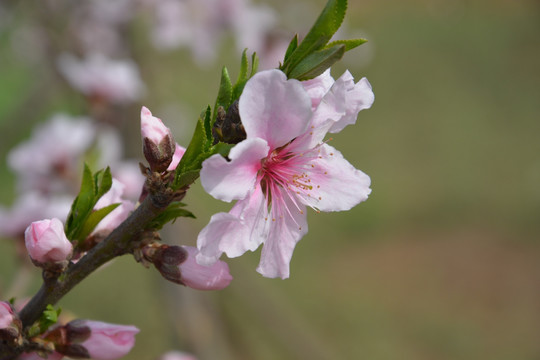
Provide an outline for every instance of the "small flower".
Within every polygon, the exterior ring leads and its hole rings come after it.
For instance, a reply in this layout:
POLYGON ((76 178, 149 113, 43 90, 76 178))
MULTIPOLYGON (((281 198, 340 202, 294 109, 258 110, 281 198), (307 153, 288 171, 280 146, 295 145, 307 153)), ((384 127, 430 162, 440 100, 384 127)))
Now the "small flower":
POLYGON ((166 171, 172 161, 176 149, 171 130, 164 125, 161 119, 153 116, 149 109, 142 107, 141 112, 141 132, 143 143, 143 149, 144 155, 153 171, 161 172, 166 171))
POLYGON ((133 347, 135 343, 135 336, 140 330, 134 326, 110 324, 102 322, 86 320, 76 320, 78 327, 86 327, 90 328, 91 333, 89 337, 80 344, 87 349, 89 354, 92 359, 101 360, 112 360, 120 358, 126 355, 133 347))
POLYGON ((201 173, 201 183, 206 191, 216 198, 227 202, 238 200, 229 213, 219 213, 212 216, 210 222, 199 234, 197 242, 200 252, 197 256, 197 261, 202 264, 213 264, 224 252, 230 257, 240 256, 248 250, 254 251, 260 244, 264 243, 258 270, 263 276, 287 278, 289 274, 289 265, 295 245, 307 232, 306 205, 318 211, 339 211, 348 210, 366 199, 370 193, 370 178, 347 162, 338 151, 322 141, 328 131, 341 129, 356 120, 356 116, 361 109, 371 106, 373 95, 366 79, 355 85, 347 73, 330 86, 328 79, 314 81, 313 87, 322 86, 326 88, 326 92, 306 90, 303 83, 296 80, 287 80, 285 74, 278 70, 269 70, 258 73, 249 80, 245 87, 239 103, 240 117, 248 137, 229 152, 228 160, 219 155, 214 155, 203 162, 201 173))
POLYGON ((67 260, 70 256, 72 252, 72 244, 67 238, 64 232, 64 227, 61 221, 56 218, 33 222, 26 230, 25 233, 25 244, 31 258, 39 263, 57 262, 67 260))

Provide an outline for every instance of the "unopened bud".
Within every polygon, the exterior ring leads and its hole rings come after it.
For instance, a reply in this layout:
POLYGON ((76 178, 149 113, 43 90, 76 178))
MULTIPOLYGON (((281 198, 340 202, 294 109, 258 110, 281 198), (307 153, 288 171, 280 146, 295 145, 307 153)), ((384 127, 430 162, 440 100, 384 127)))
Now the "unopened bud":
POLYGON ((162 245, 160 248, 154 249, 151 260, 163 277, 170 281, 196 289, 201 290, 220 290, 228 286, 232 280, 227 263, 222 261, 218 261, 211 266, 206 266, 200 265, 196 262, 195 258, 198 252, 197 248, 186 246, 174 246, 162 245))
POLYGON ((91 332, 90 336, 80 344, 88 351, 90 358, 97 360, 111 360, 118 359, 126 355, 133 347, 135 343, 135 336, 140 330, 134 326, 110 324, 102 322, 86 320, 82 320, 78 326, 85 326, 89 328, 91 332))
POLYGON ((150 110, 145 107, 142 107, 141 114, 141 132, 143 144, 143 152, 145 157, 149 164, 152 171, 163 172, 168 168, 173 158, 173 155, 175 151, 175 143, 169 128, 167 128, 159 118, 152 116, 150 110))
POLYGON ((61 221, 56 218, 33 222, 26 230, 25 233, 25 244, 30 256, 35 262, 42 264, 60 262, 66 260, 70 257, 73 249, 71 242, 67 238, 64 232, 64 227, 61 221))
POLYGON ((239 114, 239 103, 237 99, 228 109, 225 113, 224 107, 219 107, 216 120, 212 129, 213 138, 216 143, 219 141, 231 144, 236 144, 246 139, 246 133, 239 114))
POLYGON ((8 303, 0 300, 0 344, 3 340, 9 343, 17 342, 21 339, 20 334, 21 334, 22 324, 20 320, 14 312, 12 306, 8 303))

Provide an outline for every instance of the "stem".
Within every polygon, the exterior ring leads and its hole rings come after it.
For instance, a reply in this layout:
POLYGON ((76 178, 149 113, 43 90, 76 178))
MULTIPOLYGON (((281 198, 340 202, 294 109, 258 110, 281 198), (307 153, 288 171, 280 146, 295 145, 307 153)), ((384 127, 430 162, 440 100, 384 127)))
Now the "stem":
MULTIPOLYGON (((147 224, 166 209, 169 203, 173 200, 172 195, 166 199, 158 195, 158 200, 149 195, 127 219, 109 234, 107 238, 93 248, 75 264, 71 263, 66 270, 60 277, 49 280, 45 279, 43 284, 37 293, 19 313, 24 328, 28 328, 38 319, 49 304, 54 305, 65 295, 92 272, 113 258, 129 253, 134 246, 134 241, 142 231, 146 230, 147 224)), ((5 346, 0 346, 0 360, 12 360, 25 349, 20 348, 16 349, 5 346)))

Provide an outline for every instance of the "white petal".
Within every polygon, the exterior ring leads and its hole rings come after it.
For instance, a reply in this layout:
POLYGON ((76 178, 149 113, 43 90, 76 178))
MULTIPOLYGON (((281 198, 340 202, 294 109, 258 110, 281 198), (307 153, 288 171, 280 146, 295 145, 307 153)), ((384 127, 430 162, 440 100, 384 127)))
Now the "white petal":
POLYGON ((197 257, 197 261, 201 264, 206 265, 212 264, 225 252, 228 257, 237 257, 243 254, 247 251, 255 251, 259 246, 268 236, 268 222, 264 220, 268 217, 266 205, 266 200, 259 186, 258 185, 246 199, 238 201, 229 213, 220 213, 213 215, 209 223, 200 233, 198 237, 197 242, 200 253, 197 257))
POLYGON ((335 86, 341 86, 345 91, 342 98, 345 108, 345 113, 332 127, 328 132, 335 133, 339 132, 348 125, 356 123, 358 114, 361 110, 368 109, 371 107, 374 101, 374 94, 371 86, 368 80, 364 76, 358 83, 354 84, 354 80, 351 74, 347 70, 338 81, 337 79, 335 86))
POLYGON ((260 72, 255 75, 247 82, 239 101, 239 113, 248 138, 258 137, 266 140, 272 150, 284 145, 307 130, 311 123, 312 112, 311 107, 311 100, 300 82, 294 79, 288 80, 283 72, 274 69, 260 72))
POLYGON ((320 148, 320 152, 318 157, 311 161, 311 170, 308 174, 313 188, 309 192, 309 196, 302 196, 303 202, 307 205, 326 212, 333 211, 342 211, 350 209, 359 203, 366 200, 371 191, 370 186, 370 177, 361 171, 354 168, 342 155, 338 150, 324 143, 320 148))
POLYGON ((301 204, 299 209, 289 198, 284 196, 282 204, 273 203, 271 224, 270 231, 268 238, 265 242, 262 250, 260 262, 257 271, 266 277, 273 278, 279 277, 284 279, 289 277, 289 266, 296 243, 307 233, 308 229, 305 207, 301 204))
POLYGON ((261 159, 268 155, 269 148, 265 140, 257 138, 252 139, 247 139, 238 144, 230 151, 229 155, 230 161, 218 154, 212 156, 204 161, 200 174, 202 186, 208 193, 217 199, 229 202, 236 199, 243 199, 254 187, 258 171, 261 167, 261 159))

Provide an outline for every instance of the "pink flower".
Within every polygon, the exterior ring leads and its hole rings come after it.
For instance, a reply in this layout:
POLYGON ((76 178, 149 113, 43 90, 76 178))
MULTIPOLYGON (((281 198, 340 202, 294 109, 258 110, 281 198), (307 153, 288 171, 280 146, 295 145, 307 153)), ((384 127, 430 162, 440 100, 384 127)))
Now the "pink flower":
POLYGON ((45 218, 55 218, 65 219, 69 212, 73 200, 71 196, 46 196, 34 191, 27 191, 17 198, 15 203, 10 210, 6 209, 0 208, 0 235, 5 236, 17 237, 23 235, 29 223, 45 218))
POLYGON ((0 301, 0 329, 4 329, 9 327, 12 323, 14 319, 14 314, 12 309, 9 303, 2 301, 0 301))
POLYGON ((143 143, 143 149, 144 155, 153 171, 162 172, 166 170, 172 161, 176 149, 171 130, 163 124, 162 120, 153 116, 149 109, 143 106, 141 110, 141 132, 143 143))
POLYGON ((210 266, 199 265, 196 261, 196 256, 199 252, 197 248, 189 246, 182 246, 187 251, 188 255, 187 259, 179 265, 182 280, 185 285, 192 288, 200 290, 221 290, 229 285, 233 278, 230 274, 228 264, 223 261, 218 261, 210 266))
POLYGON ((33 222, 26 230, 25 233, 25 244, 29 254, 32 259, 40 263, 55 262, 62 261, 68 259, 72 252, 72 244, 67 238, 64 232, 64 227, 61 221, 56 218, 33 222))
POLYGON ((257 269, 263 276, 287 278, 289 274, 289 265, 295 245, 307 231, 306 205, 320 211, 339 211, 348 210, 367 198, 370 193, 370 178, 347 162, 339 151, 323 142, 324 137, 330 129, 339 129, 349 124, 362 108, 369 107, 374 99, 371 90, 361 92, 353 82, 351 87, 347 73, 334 83, 321 99, 314 101, 302 83, 296 80, 288 80, 280 70, 269 70, 258 73, 248 81, 239 102, 240 116, 248 137, 232 149, 228 157, 230 161, 219 155, 212 156, 204 162, 200 175, 203 188, 216 198, 227 202, 238 200, 229 213, 219 213, 212 216, 210 222, 199 234, 197 243, 200 253, 196 260, 202 264, 213 264, 224 252, 230 257, 240 256, 248 250, 253 251, 264 242, 260 263, 257 269))
POLYGON ((139 100, 144 95, 145 87, 140 77, 139 71, 136 64, 130 60, 117 60, 109 59, 98 53, 93 53, 84 60, 79 60, 73 56, 68 54, 63 54, 59 57, 58 62, 59 71, 64 75, 69 83, 76 89, 88 96, 92 96, 105 99, 112 102, 119 103, 127 103, 139 100))
POLYGON ((140 330, 133 326, 110 324, 96 321, 84 320, 78 325, 90 327, 91 333, 90 337, 80 344, 88 350, 91 358, 98 360, 111 360, 120 358, 126 355, 133 347, 135 343, 135 336, 140 330))

